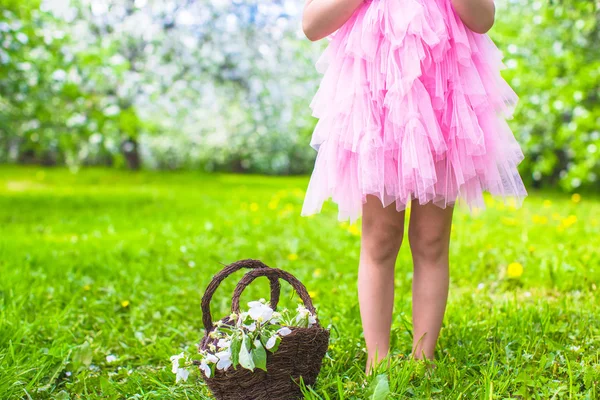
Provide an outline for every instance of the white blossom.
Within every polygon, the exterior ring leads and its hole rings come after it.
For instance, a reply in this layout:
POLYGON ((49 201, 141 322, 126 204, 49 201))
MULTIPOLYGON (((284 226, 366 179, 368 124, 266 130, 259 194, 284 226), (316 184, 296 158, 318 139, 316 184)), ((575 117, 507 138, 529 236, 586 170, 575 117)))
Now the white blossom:
POLYGON ((189 372, 187 369, 183 368, 178 368, 177 372, 176 373, 176 383, 180 382, 182 380, 186 382, 189 376, 189 372))
POLYGON ((185 358, 185 356, 183 352, 179 353, 181 354, 171 356, 170 359, 172 363, 172 372, 176 374, 179 368, 179 360, 183 358, 185 358))
POLYGON ((278 337, 274 335, 269 338, 266 343, 265 346, 266 349, 270 349, 273 348, 276 343, 277 338, 278 337))
POLYGON ((206 361, 202 360, 199 366, 199 367, 204 373, 207 378, 210 378, 211 374, 211 368, 207 365, 206 361))
POLYGON ((222 351, 216 354, 219 360, 217 363, 217 369, 221 370, 225 370, 226 369, 231 365, 232 365, 231 357, 231 353, 229 349, 228 350, 222 351))
POLYGON ((248 325, 246 324, 243 325, 248 331, 253 332, 256 330, 256 324, 257 323, 253 322, 252 323, 248 325))
POLYGON ((206 362, 210 363, 214 363, 218 362, 218 358, 213 354, 211 353, 207 353, 205 357, 206 362))
POLYGON ((248 303, 249 309, 248 313, 252 319, 260 322, 267 321, 270 319, 274 312, 272 308, 262 302, 258 301, 253 301, 248 303))
POLYGON ((290 328, 286 327, 282 327, 276 332, 281 336, 286 336, 288 335, 292 332, 290 328))

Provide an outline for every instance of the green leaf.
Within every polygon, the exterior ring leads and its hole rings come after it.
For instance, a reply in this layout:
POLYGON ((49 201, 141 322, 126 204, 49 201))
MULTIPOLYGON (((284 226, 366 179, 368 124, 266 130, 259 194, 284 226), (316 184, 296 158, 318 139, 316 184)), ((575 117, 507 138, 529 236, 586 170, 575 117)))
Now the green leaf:
POLYGON ((257 340, 255 343, 256 347, 252 350, 252 358, 254 363, 256 367, 265 371, 266 371, 266 351, 261 342, 257 340))
POLYGON ((86 368, 90 366, 92 361, 93 353, 89 343, 86 342, 80 346, 74 353, 72 361, 76 369, 80 367, 84 367, 86 368))
POLYGON ((263 345, 267 345, 266 344, 268 340, 271 337, 272 333, 267 329, 265 329, 260 332, 260 339, 263 345))
POLYGON ((373 392, 371 396, 370 395, 370 400, 385 400, 390 392, 389 388, 388 377, 384 374, 379 374, 374 380, 372 384, 373 386, 373 392))
POLYGON ((70 396, 65 390, 61 390, 55 397, 55 399, 60 400, 69 400, 70 398, 70 396))
POLYGON ((239 363, 242 367, 253 371, 255 367, 254 362, 249 350, 250 344, 250 339, 246 336, 244 336, 243 340, 239 354, 239 363))
POLYGON ((233 367, 236 368, 239 363, 239 355, 241 348, 241 339, 237 335, 232 338, 232 339, 230 347, 231 353, 231 359, 233 367))

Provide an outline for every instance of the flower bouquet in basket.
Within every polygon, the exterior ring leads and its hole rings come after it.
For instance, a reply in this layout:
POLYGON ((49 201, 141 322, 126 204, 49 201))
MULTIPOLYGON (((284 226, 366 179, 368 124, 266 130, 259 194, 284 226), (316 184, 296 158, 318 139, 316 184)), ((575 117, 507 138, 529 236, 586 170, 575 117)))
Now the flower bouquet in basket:
POLYGON ((288 272, 269 267, 257 260, 247 259, 230 264, 213 277, 202 299, 203 323, 206 331, 199 346, 199 353, 189 357, 183 353, 170 357, 178 380, 187 379, 189 372, 186 367, 190 365, 196 365, 209 388, 217 399, 287 400, 300 398, 302 394, 299 383, 300 379, 307 385, 313 385, 321 368, 322 360, 328 348, 329 331, 320 326, 313 304, 304 285, 288 272), (219 284, 228 276, 241 268, 250 268, 237 285, 232 298, 232 314, 213 324, 210 309, 211 299, 219 284), (271 302, 262 299, 249 302, 248 309, 240 310, 240 296, 245 288, 259 276, 266 276, 270 281, 271 302), (280 292, 279 278, 287 281, 296 291, 303 302, 296 310, 276 310, 280 292))

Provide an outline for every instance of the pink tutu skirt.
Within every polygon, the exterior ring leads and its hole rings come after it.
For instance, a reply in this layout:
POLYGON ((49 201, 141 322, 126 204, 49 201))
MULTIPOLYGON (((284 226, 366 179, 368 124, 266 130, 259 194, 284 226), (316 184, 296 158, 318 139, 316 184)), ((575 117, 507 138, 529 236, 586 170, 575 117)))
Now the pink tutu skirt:
POLYGON ((397 210, 401 212, 412 199, 422 204, 431 202, 441 207, 464 203, 471 209, 485 208, 483 191, 505 198, 514 198, 518 206, 527 193, 517 169, 524 155, 505 119, 510 119, 519 98, 499 73, 505 68, 500 51, 486 34, 478 34, 466 28, 452 7, 451 0, 366 0, 343 26, 328 38, 330 43, 315 65, 317 70, 324 74, 319 88, 310 105, 313 114, 318 120, 310 144, 318 153, 300 214, 306 216, 320 212, 324 202, 330 198, 338 205, 338 219, 353 222, 362 215, 362 206, 368 194, 377 196, 385 207, 394 202, 397 210))

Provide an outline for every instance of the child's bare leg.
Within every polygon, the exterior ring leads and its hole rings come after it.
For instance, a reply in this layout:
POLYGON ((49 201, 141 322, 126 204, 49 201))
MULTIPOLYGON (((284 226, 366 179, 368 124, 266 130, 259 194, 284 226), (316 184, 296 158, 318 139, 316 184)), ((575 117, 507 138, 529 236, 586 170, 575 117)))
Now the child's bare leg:
POLYGON ((362 323, 368 354, 366 372, 370 371, 371 367, 386 356, 389 350, 390 334, 394 296, 394 269, 397 256, 403 238, 405 213, 396 211, 395 202, 385 208, 377 197, 368 194, 367 201, 363 206, 361 246, 358 276, 358 293, 362 323))
POLYGON ((409 225, 409 239, 414 265, 414 271, 412 289, 413 311, 413 354, 415 358, 422 358, 433 359, 436 344, 441 327, 445 311, 448 293, 449 279, 449 244, 453 211, 453 207, 441 208, 431 203, 419 205, 417 201, 413 201, 409 225))

